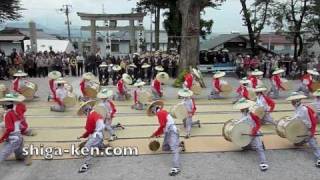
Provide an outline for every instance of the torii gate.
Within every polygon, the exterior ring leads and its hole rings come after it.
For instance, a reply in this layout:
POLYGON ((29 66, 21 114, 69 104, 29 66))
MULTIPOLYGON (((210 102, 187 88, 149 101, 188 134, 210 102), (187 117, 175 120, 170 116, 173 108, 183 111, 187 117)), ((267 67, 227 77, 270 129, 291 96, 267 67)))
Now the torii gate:
POLYGON ((99 31, 122 31, 129 30, 130 32, 130 53, 132 53, 136 52, 136 31, 143 31, 143 20, 146 14, 147 13, 140 13, 118 14, 92 14, 77 12, 78 16, 80 16, 81 20, 85 20, 90 21, 90 26, 83 26, 82 25, 81 30, 86 31, 90 31, 91 33, 91 50, 90 48, 91 53, 96 53, 97 51, 96 32, 99 31), (129 26, 116 27, 104 26, 96 26, 96 21, 119 21, 117 20, 128 21, 129 21, 129 26), (135 26, 135 21, 139 21, 139 26, 135 26))

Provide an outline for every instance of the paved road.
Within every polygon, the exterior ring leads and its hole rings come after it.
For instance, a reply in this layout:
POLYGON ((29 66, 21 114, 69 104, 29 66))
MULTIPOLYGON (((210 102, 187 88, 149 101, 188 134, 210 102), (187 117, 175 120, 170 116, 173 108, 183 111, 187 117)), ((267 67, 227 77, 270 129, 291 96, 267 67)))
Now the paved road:
POLYGON ((211 153, 199 153, 182 155, 182 173, 176 177, 171 177, 167 175, 170 167, 171 159, 171 155, 150 155, 133 157, 100 158, 95 160, 91 170, 84 174, 78 174, 77 170, 82 160, 35 161, 31 167, 27 167, 17 162, 10 162, 0 165, 0 179, 5 180, 16 180, 14 179, 25 180, 50 179, 54 180, 58 179, 65 180, 75 179, 80 180, 90 179, 97 180, 105 179, 118 180, 130 179, 131 180, 151 179, 156 180, 188 179, 193 180, 289 180, 319 180, 320 174, 320 169, 314 167, 312 161, 313 161, 311 152, 307 152, 300 150, 279 150, 275 151, 267 151, 266 155, 270 163, 270 169, 266 172, 260 172, 257 163, 257 158, 256 153, 251 151, 245 152, 211 153))
MULTIPOLYGON (((134 180, 147 179, 161 180, 168 179, 174 179, 225 180, 240 180, 244 179, 249 180, 267 180, 271 179, 292 180, 320 180, 320 169, 315 168, 313 162, 313 156, 311 152, 306 150, 275 150, 277 151, 268 150, 266 154, 270 167, 269 171, 265 172, 260 172, 256 153, 252 151, 244 152, 211 153, 182 154, 182 173, 178 176, 174 178, 167 175, 171 164, 171 155, 166 154, 162 155, 151 155, 132 157, 115 157, 99 158, 95 159, 91 170, 84 174, 78 174, 77 172, 82 160, 35 161, 32 166, 28 167, 19 162, 11 161, 0 165, 0 180, 9 180, 17 179, 22 180, 53 179, 108 179, 117 180, 130 179, 134 180)), ((44 101, 48 93, 47 83, 47 79, 32 79, 41 86, 38 94, 44 101)), ((166 97, 176 97, 176 89, 168 88, 166 97)), ((76 88, 80 79, 68 78, 76 88)), ((235 86, 239 85, 235 79, 228 78, 235 86)), ((204 99, 209 89, 200 96, 204 99)), ((206 82, 210 82, 210 78, 206 78, 206 82)))

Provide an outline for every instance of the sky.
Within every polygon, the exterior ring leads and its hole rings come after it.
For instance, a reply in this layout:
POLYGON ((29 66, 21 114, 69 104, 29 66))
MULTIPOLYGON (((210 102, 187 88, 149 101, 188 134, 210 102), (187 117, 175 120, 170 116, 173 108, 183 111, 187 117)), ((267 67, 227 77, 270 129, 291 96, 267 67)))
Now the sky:
MULTIPOLYGON (((97 13, 102 13, 104 8, 104 13, 127 13, 131 12, 131 9, 135 7, 137 0, 21 0, 22 7, 27 9, 22 12, 23 18, 18 21, 27 22, 32 20, 39 24, 48 28, 61 30, 66 29, 65 23, 66 19, 65 15, 58 10, 65 4, 68 4, 72 6, 71 10, 70 19, 72 24, 71 29, 75 30, 79 28, 79 26, 85 25, 89 25, 89 21, 81 21, 79 17, 77 16, 76 12, 97 13)), ((240 14, 241 8, 240 2, 237 0, 228 0, 219 8, 219 10, 210 8, 205 10, 205 14, 202 16, 206 19, 213 19, 214 21, 213 33, 230 33, 231 31, 242 32, 246 32, 246 28, 242 26, 243 22, 240 14)), ((150 29, 150 16, 147 16, 144 21, 144 25, 146 29, 150 29)), ((265 32, 266 31, 270 31, 270 28, 266 28, 265 32)))

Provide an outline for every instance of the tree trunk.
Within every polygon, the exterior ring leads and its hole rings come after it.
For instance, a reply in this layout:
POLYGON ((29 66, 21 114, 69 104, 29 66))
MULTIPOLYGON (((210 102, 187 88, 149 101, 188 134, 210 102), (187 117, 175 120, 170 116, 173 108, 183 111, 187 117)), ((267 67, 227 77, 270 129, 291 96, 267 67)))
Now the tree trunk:
POLYGON ((199 61, 199 46, 200 24, 200 13, 201 9, 199 0, 179 0, 178 3, 179 11, 181 12, 182 18, 182 22, 181 45, 181 49, 180 56, 181 60, 179 66, 180 70, 184 69, 188 69, 190 66, 195 68, 199 61))
POLYGON ((294 36, 293 42, 294 44, 294 60, 297 61, 298 59, 298 37, 296 33, 294 36))
POLYGON ((160 7, 156 7, 155 20, 155 50, 159 50, 160 44, 159 40, 160 38, 160 11, 161 11, 160 7))
POLYGON ((250 13, 248 9, 246 4, 246 0, 240 0, 240 2, 242 6, 243 15, 244 17, 248 32, 250 45, 251 47, 252 54, 253 56, 258 54, 256 48, 256 43, 254 31, 252 27, 252 23, 250 17, 250 13))
POLYGON ((301 33, 298 37, 299 41, 299 47, 298 52, 298 56, 301 56, 303 53, 304 48, 303 39, 301 35, 301 33))

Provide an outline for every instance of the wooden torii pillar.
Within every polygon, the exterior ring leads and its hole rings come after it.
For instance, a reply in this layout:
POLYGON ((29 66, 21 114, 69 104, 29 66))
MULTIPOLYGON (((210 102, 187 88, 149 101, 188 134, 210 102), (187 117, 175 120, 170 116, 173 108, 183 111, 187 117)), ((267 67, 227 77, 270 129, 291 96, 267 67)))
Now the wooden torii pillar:
POLYGON ((82 25, 81 30, 86 31, 90 31, 91 33, 91 47, 90 51, 95 54, 97 51, 97 46, 96 35, 97 31, 124 31, 129 30, 130 32, 130 53, 132 53, 136 52, 136 31, 140 30, 144 30, 142 26, 135 26, 135 21, 143 21, 144 17, 145 17, 146 13, 140 13, 118 14, 92 14, 77 12, 78 16, 80 16, 81 20, 91 21, 90 22, 90 26, 83 26, 82 25), (96 22, 99 21, 113 21, 111 20, 120 21, 129 21, 129 26, 110 27, 102 26, 96 26, 96 22))

